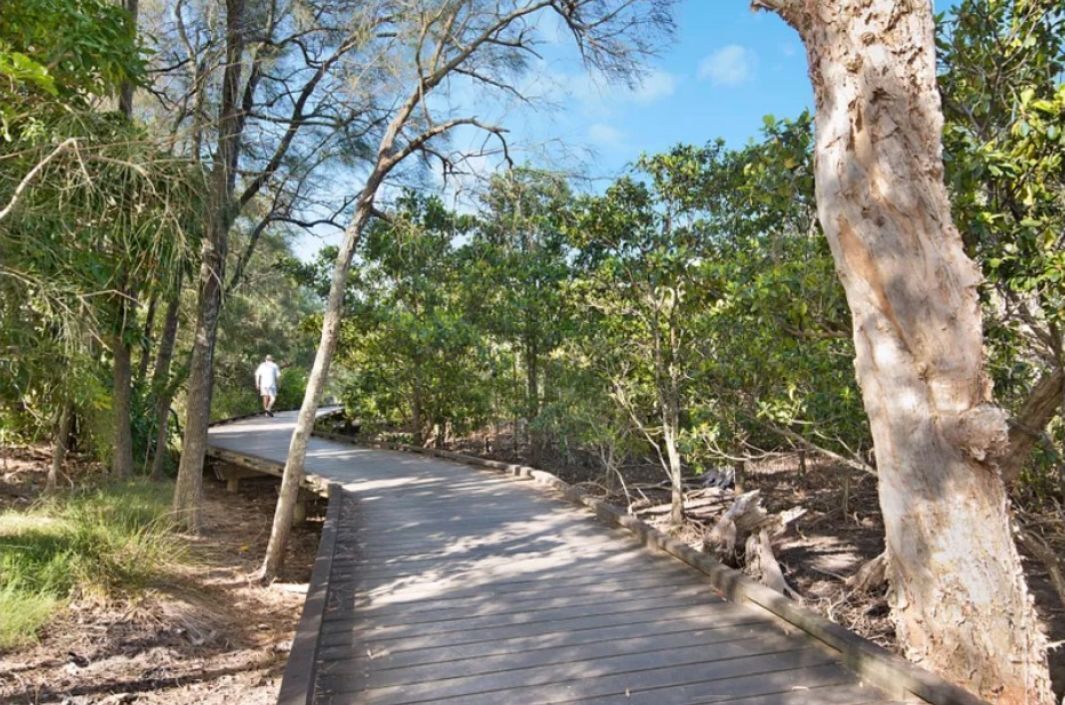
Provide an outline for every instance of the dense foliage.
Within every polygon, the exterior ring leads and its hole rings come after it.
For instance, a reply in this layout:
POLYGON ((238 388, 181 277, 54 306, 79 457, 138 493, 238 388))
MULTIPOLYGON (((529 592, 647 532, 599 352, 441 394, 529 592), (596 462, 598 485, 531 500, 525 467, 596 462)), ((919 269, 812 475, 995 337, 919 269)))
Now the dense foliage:
MULTIPOLYGON (((526 168, 493 178, 474 216, 458 216, 410 196, 379 224, 363 256, 366 265, 350 284, 352 314, 341 345, 345 401, 354 416, 417 441, 443 443, 479 427, 490 435, 504 429, 528 457, 550 452, 566 460, 595 456, 610 476, 622 456, 651 459, 669 474, 699 471, 770 448, 795 447, 823 450, 854 466, 875 472, 875 458, 853 371, 849 316, 830 253, 817 223, 812 174, 812 120, 806 113, 790 121, 766 117, 762 138, 736 150, 717 142, 643 157, 628 174, 597 195, 576 194, 561 177, 526 168)), ((971 254, 984 268, 989 351, 1000 401, 1020 415, 1039 377, 1061 370, 1063 187, 1062 151, 1065 129, 1061 14, 1052 2, 985 3, 964 2, 939 21, 946 152, 954 211, 971 254)), ((1049 435, 1036 428, 1040 450, 1028 464, 1025 487, 1060 493, 1061 424, 1049 419, 1049 435)))
MULTIPOLYGON (((64 411, 70 408, 79 447, 109 461, 115 424, 113 369, 118 351, 133 355, 136 373, 129 382, 133 456, 144 465, 156 436, 154 402, 163 394, 167 403, 184 383, 184 350, 189 349, 188 309, 194 303, 185 288, 194 269, 203 231, 207 173, 196 155, 180 155, 145 123, 114 108, 122 87, 148 85, 148 51, 128 12, 111 1, 83 0, 65 4, 61 14, 51 2, 12 0, 0 16, 0 214, 0 436, 5 440, 57 440, 64 411), (176 296, 183 321, 175 368, 157 369, 165 304, 176 296)), ((309 348, 297 325, 314 301, 275 262, 291 257, 286 232, 275 227, 255 235, 263 246, 254 252, 240 241, 246 274, 232 292, 233 305, 226 312, 232 333, 220 343, 217 414, 251 412, 258 405, 250 374, 267 351, 300 367, 309 348)), ((285 405, 296 406, 302 392, 301 373, 292 371, 284 381, 285 405)), ((241 231, 252 231, 254 223, 241 223, 241 231)))

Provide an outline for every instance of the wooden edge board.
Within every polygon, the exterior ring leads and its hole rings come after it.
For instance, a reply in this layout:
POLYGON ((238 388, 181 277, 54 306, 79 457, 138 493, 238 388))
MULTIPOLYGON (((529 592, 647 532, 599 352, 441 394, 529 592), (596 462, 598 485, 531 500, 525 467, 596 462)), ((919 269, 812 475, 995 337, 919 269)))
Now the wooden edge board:
POLYGON ((328 506, 309 585, 307 595, 282 677, 277 701, 278 705, 311 705, 314 701, 316 676, 321 630, 327 599, 332 566, 336 551, 339 522, 344 502, 344 492, 339 484, 330 483, 328 487, 328 506))
POLYGON ((843 663, 854 672, 894 697, 913 695, 933 705, 990 705, 983 699, 927 670, 915 665, 778 593, 714 559, 667 535, 634 516, 565 482, 553 474, 533 467, 485 459, 449 451, 390 443, 358 443, 353 439, 337 434, 313 431, 311 435, 355 445, 421 454, 501 471, 518 478, 530 480, 559 492, 570 502, 590 509, 600 521, 629 531, 646 547, 667 553, 707 576, 712 586, 729 600, 749 605, 792 627, 798 628, 814 639, 838 653, 843 663))

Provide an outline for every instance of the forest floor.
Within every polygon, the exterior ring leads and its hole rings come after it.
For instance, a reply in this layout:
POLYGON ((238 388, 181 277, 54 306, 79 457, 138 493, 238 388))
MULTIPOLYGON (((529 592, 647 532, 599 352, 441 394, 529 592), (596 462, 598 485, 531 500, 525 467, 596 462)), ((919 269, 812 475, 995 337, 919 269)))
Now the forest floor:
MULTIPOLYGON (((851 588, 847 581, 861 566, 882 552, 884 531, 874 475, 811 456, 806 457, 806 473, 800 473, 798 453, 785 453, 747 464, 741 483, 743 491, 759 490, 765 509, 774 514, 799 506, 806 510, 772 546, 787 581, 804 605, 894 652, 899 650, 890 616, 885 587, 867 593, 851 588)), ((492 459, 535 465, 556 474, 563 480, 603 494, 620 507, 631 505, 642 519, 702 550, 704 539, 735 495, 731 488, 723 501, 687 513, 685 524, 680 529, 669 527, 665 506, 671 501, 662 469, 650 464, 626 466, 622 471, 630 496, 620 491, 618 482, 609 482, 591 457, 541 457, 534 463, 525 452, 515 451, 511 439, 476 436, 452 444, 451 449, 492 459)), ((1065 694, 1065 609, 1042 563, 1022 550, 1027 580, 1051 642, 1059 644, 1051 653, 1051 669, 1059 699, 1065 694)), ((686 503, 693 498, 696 505, 707 496, 700 477, 685 478, 692 491, 686 494, 686 503)), ((1058 542, 1050 547, 1065 556, 1065 541, 1061 541, 1065 518, 1060 508, 1051 513, 1058 526, 1058 542)))
MULTIPOLYGON (((223 483, 205 480, 204 530, 201 536, 182 536, 189 550, 164 583, 150 585, 136 594, 106 600, 85 598, 71 600, 43 629, 37 644, 0 654, 0 702, 13 704, 62 703, 69 705, 116 705, 120 703, 183 705, 264 705, 275 703, 282 673, 301 610, 321 528, 321 516, 317 514, 293 531, 283 573, 270 588, 259 587, 251 578, 265 550, 276 499, 276 479, 243 480, 238 493, 226 493, 223 483)), ((47 452, 23 448, 0 459, 0 509, 30 505, 47 469, 47 452)), ((99 469, 81 468, 82 472, 95 472, 99 469)))

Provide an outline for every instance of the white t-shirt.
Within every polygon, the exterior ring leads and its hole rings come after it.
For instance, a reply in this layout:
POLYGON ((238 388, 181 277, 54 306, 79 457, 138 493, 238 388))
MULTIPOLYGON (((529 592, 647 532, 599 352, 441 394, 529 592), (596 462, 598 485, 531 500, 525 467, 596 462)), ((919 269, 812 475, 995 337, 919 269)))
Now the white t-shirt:
POLYGON ((255 374, 256 384, 258 389, 272 389, 276 390, 280 373, 279 367, 273 361, 265 361, 258 366, 255 374))

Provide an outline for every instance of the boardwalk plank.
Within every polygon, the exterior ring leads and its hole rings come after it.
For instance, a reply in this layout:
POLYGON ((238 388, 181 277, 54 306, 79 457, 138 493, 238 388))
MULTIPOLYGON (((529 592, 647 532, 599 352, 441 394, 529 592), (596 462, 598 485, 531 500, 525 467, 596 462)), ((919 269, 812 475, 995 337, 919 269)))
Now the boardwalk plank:
POLYGON ((593 629, 575 631, 567 629, 531 636, 489 640, 457 645, 412 647, 412 642, 403 642, 393 645, 365 645, 357 651, 353 647, 354 641, 333 647, 323 647, 320 653, 323 662, 366 655, 378 660, 381 668, 395 668, 512 654, 526 653, 536 650, 562 649, 573 646, 589 646, 616 641, 621 643, 645 637, 649 639, 694 630, 724 630, 770 624, 763 619, 749 614, 741 614, 730 619, 714 615, 700 615, 633 623, 629 622, 593 629))
MULTIPOLYGON (((346 508, 339 521, 316 657, 316 704, 406 705, 437 703, 444 705, 709 705, 714 702, 741 705, 886 705, 882 692, 862 686, 833 653, 749 607, 723 601, 694 570, 635 545, 627 532, 607 527, 529 483, 431 458, 357 448, 312 438, 305 466, 316 476, 344 484, 346 508)), ((293 418, 280 413, 276 419, 251 419, 211 429, 211 445, 279 462, 286 456, 293 418)))
POLYGON ((599 661, 615 669, 623 658, 664 653, 712 655, 723 658, 729 653, 752 654, 768 648, 782 649, 795 645, 793 641, 761 629, 740 627, 717 630, 696 630, 664 635, 642 636, 626 640, 616 640, 572 647, 549 647, 521 652, 452 660, 415 667, 392 665, 387 657, 374 659, 365 658, 322 662, 322 674, 366 674, 366 687, 373 688, 431 682, 442 682, 462 676, 467 677, 578 662, 599 661), (603 659, 619 659, 610 664, 603 659))
POLYGON ((470 686, 482 689, 469 693, 470 688, 442 686, 434 692, 431 684, 424 690, 406 687, 379 689, 360 689, 360 679, 355 677, 349 682, 324 674, 319 681, 320 691, 334 695, 349 692, 346 686, 351 685, 360 692, 359 701, 370 705, 413 705, 417 703, 439 703, 471 705, 495 705, 504 702, 564 703, 595 698, 614 698, 615 703, 622 697, 627 705, 634 695, 654 690, 656 705, 667 705, 667 690, 682 694, 684 685, 690 686, 684 697, 696 696, 696 690, 703 690, 703 696, 716 683, 719 692, 735 696, 784 690, 796 686, 796 678, 806 672, 817 672, 818 667, 827 667, 829 678, 837 678, 845 672, 822 653, 807 649, 781 653, 764 654, 729 660, 649 666, 645 668, 634 667, 630 670, 602 673, 582 662, 571 664, 569 668, 552 668, 552 677, 543 680, 530 676, 528 681, 523 680, 521 671, 480 680, 470 686), (752 679, 752 674, 756 675, 753 692, 742 692, 743 681, 752 679))

